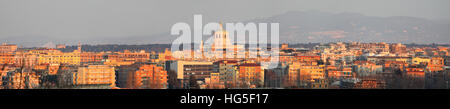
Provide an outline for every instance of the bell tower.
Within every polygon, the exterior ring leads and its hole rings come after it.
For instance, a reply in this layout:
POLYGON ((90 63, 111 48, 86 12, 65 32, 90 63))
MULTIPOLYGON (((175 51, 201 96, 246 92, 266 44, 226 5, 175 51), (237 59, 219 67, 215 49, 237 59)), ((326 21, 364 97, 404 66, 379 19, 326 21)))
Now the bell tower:
POLYGON ((77 51, 81 53, 82 52, 81 43, 79 42, 78 44, 77 51))

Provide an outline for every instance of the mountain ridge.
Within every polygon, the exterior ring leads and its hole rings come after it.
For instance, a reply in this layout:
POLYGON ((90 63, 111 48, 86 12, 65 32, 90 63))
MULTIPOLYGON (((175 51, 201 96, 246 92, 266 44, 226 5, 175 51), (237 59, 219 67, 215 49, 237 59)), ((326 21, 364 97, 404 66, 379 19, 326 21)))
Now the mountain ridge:
MULTIPOLYGON (((245 23, 251 22, 258 23, 280 23, 280 39, 281 43, 316 43, 339 42, 337 41, 346 42, 356 41, 359 42, 377 42, 400 43, 413 43, 424 44, 435 43, 448 44, 450 41, 450 23, 445 20, 432 20, 421 18, 402 16, 381 17, 369 16, 357 13, 350 13, 346 12, 342 13, 332 13, 316 11, 290 11, 285 13, 276 15, 270 17, 254 19, 243 21, 245 23)), ((150 35, 103 38, 100 37, 80 38, 73 37, 69 38, 53 38, 41 36, 2 37, 0 40, 21 44, 25 46, 39 46, 51 42, 58 44, 62 43, 66 44, 75 44, 79 42, 87 44, 169 44, 179 36, 170 35, 169 32, 152 35, 150 35)))

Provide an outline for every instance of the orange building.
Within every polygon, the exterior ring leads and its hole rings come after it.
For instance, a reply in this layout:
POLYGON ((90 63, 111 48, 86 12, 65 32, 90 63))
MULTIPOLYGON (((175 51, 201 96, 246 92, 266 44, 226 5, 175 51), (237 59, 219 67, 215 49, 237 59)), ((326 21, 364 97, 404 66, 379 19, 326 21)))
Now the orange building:
POLYGON ((440 57, 432 57, 429 63, 428 62, 427 70, 431 72, 441 71, 444 70, 444 59, 440 57))
POLYGON ((356 75, 352 72, 352 68, 346 68, 332 69, 328 69, 328 66, 327 68, 327 72, 328 78, 346 78, 353 77, 356 75))
POLYGON ((16 51, 18 47, 17 46, 17 45, 2 43, 4 44, 0 45, 0 53, 12 53, 16 51))
POLYGON ((121 66, 119 69, 118 75, 118 86, 121 88, 128 88, 139 89, 143 88, 156 89, 164 89, 168 88, 168 82, 167 84, 168 78, 167 70, 166 72, 163 67, 158 66, 154 65, 138 65, 134 64, 134 65, 125 66, 121 66))
POLYGON ((288 45, 288 44, 283 43, 281 47, 281 50, 285 50, 290 49, 288 45))
POLYGON ((300 62, 295 62, 293 63, 288 65, 288 73, 286 81, 286 84, 288 87, 293 86, 295 87, 300 85, 300 69, 302 66, 300 62))
POLYGON ((408 67, 410 68, 406 68, 406 72, 407 76, 411 77, 415 77, 424 78, 425 76, 425 72, 424 68, 408 67))
POLYGON ((369 50, 373 50, 377 52, 385 52, 390 51, 389 46, 390 48, 389 44, 388 44, 384 42, 376 43, 365 43, 353 42, 355 43, 351 43, 349 46, 349 48, 356 48, 369 50))
POLYGON ((307 81, 308 82, 312 82, 315 80, 320 79, 324 79, 325 77, 325 73, 324 66, 322 65, 304 65, 303 63, 299 62, 295 62, 291 64, 290 64, 288 69, 288 73, 286 81, 286 85, 289 86, 297 87, 302 86, 306 86, 307 81))
POLYGON ((301 66, 300 71, 300 79, 303 80, 308 80, 323 79, 325 78, 325 74, 324 67, 323 65, 318 65, 320 66, 301 66))
POLYGON ((119 60, 123 61, 127 61, 144 62, 150 60, 150 53, 147 53, 143 50, 142 50, 139 52, 131 52, 128 50, 123 51, 125 52, 118 52, 117 55, 119 59, 119 60))
POLYGON ((412 58, 413 57, 407 56, 367 56, 367 60, 375 63, 390 61, 398 61, 407 62, 411 62, 412 58))
POLYGON ((60 65, 61 64, 49 64, 48 67, 48 74, 51 75, 56 75, 58 72, 60 65))
POLYGON ((300 62, 309 62, 314 61, 318 61, 322 58, 319 56, 295 56, 295 59, 300 62))
POLYGON ((449 48, 440 46, 438 48, 440 55, 441 56, 449 56, 449 48))
POLYGON ((38 54, 32 53, 32 52, 16 51, 15 53, 14 62, 17 67, 23 67, 21 66, 30 67, 37 65, 38 63, 38 58, 39 60, 38 54))
POLYGON ((99 62, 101 62, 103 59, 103 53, 86 52, 85 52, 82 52, 80 55, 80 62, 83 63, 99 62))
POLYGON ((263 85, 264 83, 264 73, 262 69, 261 70, 261 65, 257 63, 245 63, 238 65, 239 72, 239 76, 238 76, 241 82, 241 83, 246 84, 251 86, 249 87, 263 85))
POLYGON ((78 68, 78 72, 74 73, 73 76, 73 84, 76 85, 108 85, 111 87, 115 87, 115 71, 114 67, 106 65, 87 65, 89 66, 79 67, 78 68))
POLYGON ((64 64, 75 65, 79 65, 80 63, 80 52, 76 50, 75 50, 72 52, 62 52, 58 50, 54 49, 46 49, 48 50, 38 51, 36 52, 40 52, 42 53, 37 53, 38 55, 38 63, 41 64, 64 64))
POLYGON ((317 65, 317 63, 321 58, 321 56, 295 56, 295 60, 298 62, 307 63, 305 64, 312 65, 317 65))
POLYGON ((369 89, 382 88, 382 84, 378 81, 375 79, 365 79, 361 80, 362 81, 356 83, 355 86, 355 88, 360 89, 369 89))
POLYGON ((280 55, 279 58, 279 62, 283 62, 292 63, 294 60, 295 62, 295 57, 292 55, 280 55))
POLYGON ((117 54, 113 54, 109 53, 106 55, 106 59, 109 60, 114 61, 112 60, 117 61, 121 61, 123 60, 119 60, 119 56, 117 54))
POLYGON ((0 53, 0 65, 3 64, 14 64, 15 60, 14 62, 14 56, 15 58, 14 54, 6 53, 0 53))
POLYGON ((58 72, 60 65, 61 64, 39 64, 41 65, 37 65, 33 66, 33 69, 36 70, 46 70, 48 71, 47 74, 52 75, 56 75, 58 72))
POLYGON ((384 64, 384 68, 401 69, 399 70, 403 71, 404 68, 409 65, 408 63, 400 61, 386 61, 384 64))
POLYGON ((225 88, 224 82, 221 82, 220 79, 220 74, 218 73, 209 73, 211 74, 210 78, 205 78, 206 88, 211 89, 221 89, 225 88))

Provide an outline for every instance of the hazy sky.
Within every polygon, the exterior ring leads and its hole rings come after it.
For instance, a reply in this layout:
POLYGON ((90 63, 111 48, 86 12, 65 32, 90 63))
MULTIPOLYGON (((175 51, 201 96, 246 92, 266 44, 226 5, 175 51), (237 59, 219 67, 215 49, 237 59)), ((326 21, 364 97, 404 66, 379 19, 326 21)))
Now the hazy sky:
POLYGON ((450 0, 0 0, 0 38, 27 36, 40 36, 60 38, 87 39, 94 37, 98 38, 117 37, 138 36, 158 34, 164 32, 169 32, 171 26, 177 22, 185 22, 192 23, 193 14, 203 14, 204 18, 204 22, 213 21, 242 21, 255 18, 267 17, 284 13, 288 11, 302 11, 315 10, 334 13, 345 12, 360 13, 365 15, 386 17, 387 16, 408 16, 425 18, 430 19, 450 19, 450 0))

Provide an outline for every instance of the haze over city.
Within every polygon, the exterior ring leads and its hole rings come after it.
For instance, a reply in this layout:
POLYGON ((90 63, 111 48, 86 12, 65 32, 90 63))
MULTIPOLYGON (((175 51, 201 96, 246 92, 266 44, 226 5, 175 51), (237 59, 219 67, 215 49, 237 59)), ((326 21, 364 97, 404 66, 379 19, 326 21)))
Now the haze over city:
POLYGON ((280 1, 258 0, 239 1, 235 0, 199 0, 195 1, 151 0, 42 0, 0 0, 0 42, 14 43, 24 47, 41 46, 47 43, 75 45, 79 42, 86 44, 142 44, 171 43, 177 36, 168 35, 171 26, 179 21, 193 24, 193 14, 202 14, 204 22, 250 22, 271 21, 280 23, 280 38, 282 42, 291 43, 326 42, 345 41, 378 42, 425 43, 438 43, 447 44, 450 40, 449 36, 450 24, 450 13, 448 13, 450 1, 444 0, 379 0, 375 1, 361 0, 348 0, 344 1, 326 0, 284 0, 280 1), (407 17, 394 17, 396 16, 409 16, 407 17))
POLYGON ((372 2, 350 1, 267 1, 263 0, 253 1, 152 1, 76 0, 0 1, 0 40, 4 42, 0 46, 0 89, 448 89, 450 66, 450 30, 450 23, 446 19, 450 18, 447 11, 446 1, 434 1, 430 2, 405 0, 372 2))

